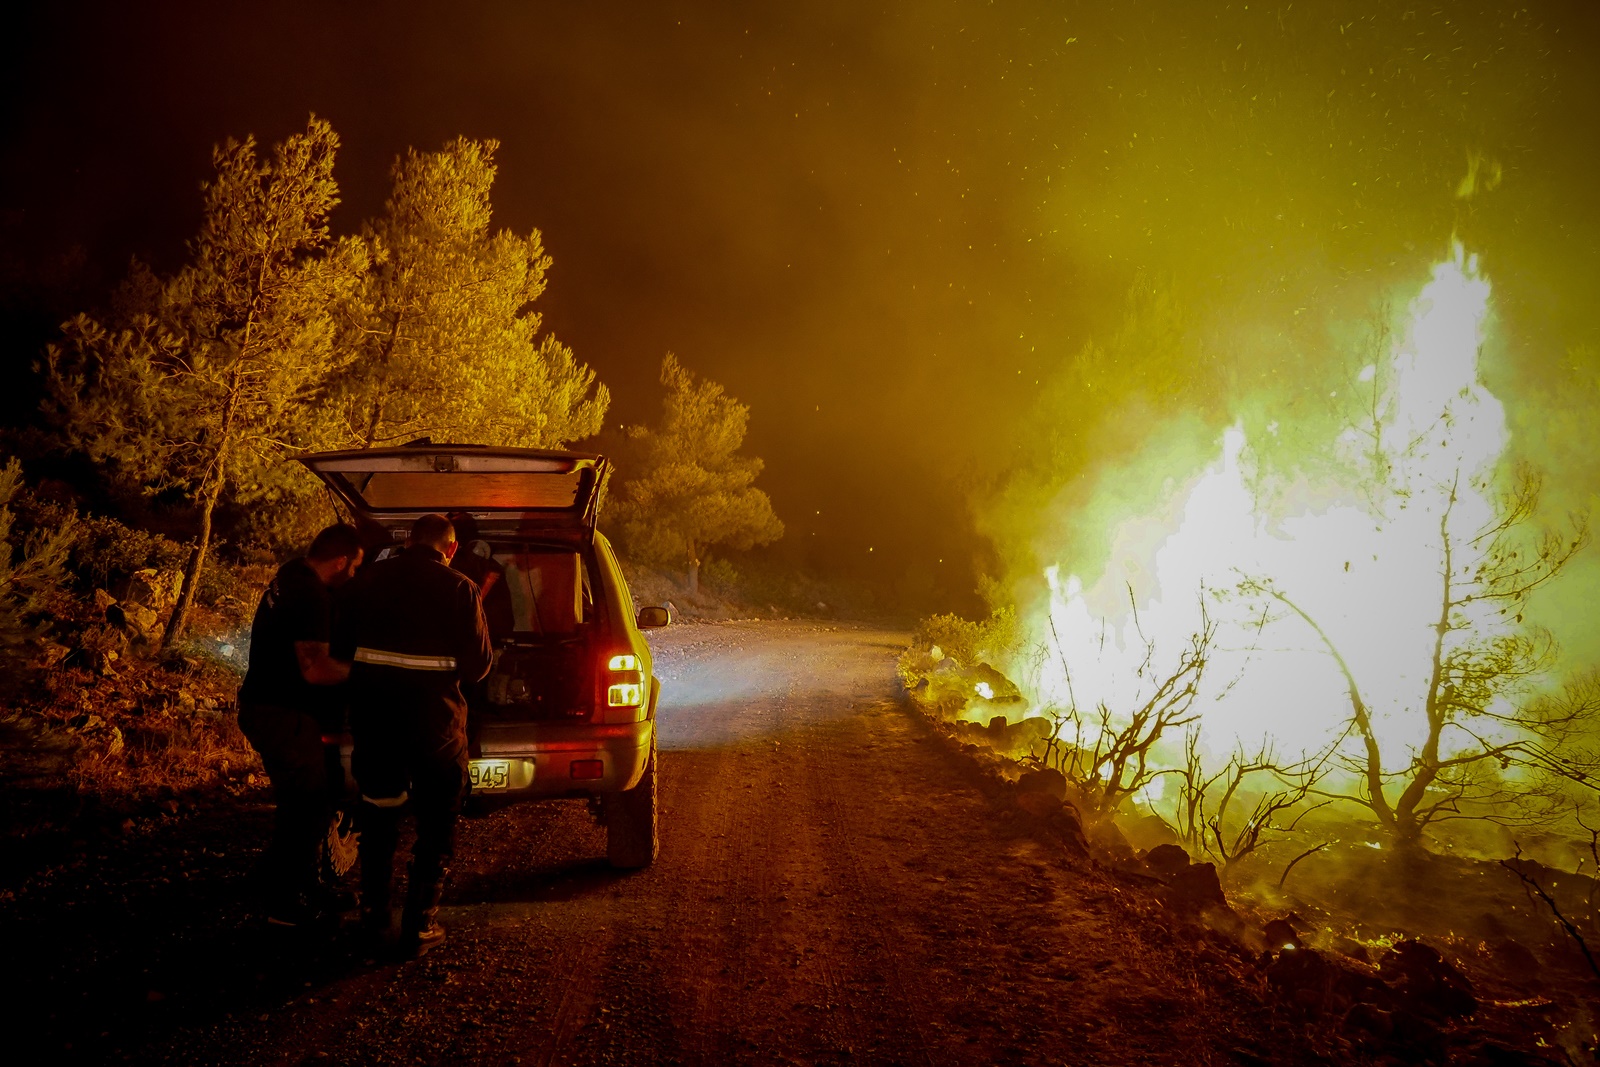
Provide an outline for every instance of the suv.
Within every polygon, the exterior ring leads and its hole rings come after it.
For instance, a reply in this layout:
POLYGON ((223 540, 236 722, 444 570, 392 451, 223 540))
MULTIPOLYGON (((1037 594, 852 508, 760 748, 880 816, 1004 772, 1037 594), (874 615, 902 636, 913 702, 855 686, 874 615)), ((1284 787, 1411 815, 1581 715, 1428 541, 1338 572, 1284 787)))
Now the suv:
POLYGON ((658 849, 655 711, 659 689, 643 630, 670 624, 670 612, 658 606, 635 611, 626 581, 607 539, 595 529, 598 507, 611 464, 604 456, 571 452, 465 445, 435 445, 424 440, 403 447, 314 453, 299 458, 347 506, 370 545, 368 558, 378 558, 403 541, 415 520, 426 513, 469 514, 481 538, 459 548, 494 560, 495 579, 504 581, 511 625, 498 635, 489 677, 469 693, 469 774, 473 795, 517 799, 589 798, 607 828, 609 862, 619 868, 640 868, 652 862, 658 849))

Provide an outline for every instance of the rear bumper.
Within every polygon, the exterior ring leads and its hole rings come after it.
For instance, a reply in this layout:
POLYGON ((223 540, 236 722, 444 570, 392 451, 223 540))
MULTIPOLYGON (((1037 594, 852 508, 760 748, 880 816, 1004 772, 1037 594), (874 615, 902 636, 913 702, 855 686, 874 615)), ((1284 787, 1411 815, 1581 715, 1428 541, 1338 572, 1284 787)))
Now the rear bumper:
POLYGON ((598 724, 589 723, 567 724, 540 723, 518 724, 485 723, 480 726, 471 755, 473 759, 510 760, 512 783, 521 787, 475 791, 483 797, 529 798, 617 792, 634 787, 642 776, 649 757, 655 721, 634 723, 598 724))

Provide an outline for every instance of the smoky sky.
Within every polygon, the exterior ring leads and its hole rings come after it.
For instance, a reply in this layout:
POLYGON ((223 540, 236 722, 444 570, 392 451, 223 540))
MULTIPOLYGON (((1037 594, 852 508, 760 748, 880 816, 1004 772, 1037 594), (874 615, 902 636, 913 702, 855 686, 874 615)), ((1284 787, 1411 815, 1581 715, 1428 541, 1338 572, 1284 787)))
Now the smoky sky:
POLYGON ((542 302, 546 324, 613 389, 612 425, 654 416, 657 364, 668 350, 752 406, 751 449, 769 463, 763 479, 789 529, 784 552, 826 569, 873 580, 927 606, 967 606, 983 550, 972 530, 970 492, 1030 446, 1018 415, 1086 339, 1116 328, 1130 282, 1143 271, 1169 279, 1221 354, 1261 380, 1290 349, 1316 349, 1388 288, 1421 281, 1455 233, 1479 253, 1496 287, 1507 376, 1540 375, 1594 336, 1599 19, 1588 4, 1093 2, 1089 3, 497 4, 54 5, 11 27, 0 182, 7 306, 92 298, 134 254, 170 268, 195 228, 211 145, 230 135, 280 140, 317 112, 341 133, 339 230, 380 209, 394 155, 462 135, 500 140, 496 222, 520 231, 538 226, 555 263, 542 302), (1457 196, 1474 166, 1473 196, 1457 196))

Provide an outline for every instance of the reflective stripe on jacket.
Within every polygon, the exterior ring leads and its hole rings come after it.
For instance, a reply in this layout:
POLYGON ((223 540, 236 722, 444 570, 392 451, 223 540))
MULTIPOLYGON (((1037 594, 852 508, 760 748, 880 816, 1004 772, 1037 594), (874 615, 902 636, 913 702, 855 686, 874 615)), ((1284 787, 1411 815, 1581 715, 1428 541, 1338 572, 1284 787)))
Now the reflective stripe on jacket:
POLYGON ((352 724, 358 749, 368 731, 421 730, 431 745, 465 746, 466 707, 461 688, 485 678, 491 663, 491 643, 476 587, 469 579, 448 566, 440 552, 414 544, 397 555, 368 565, 348 587, 347 609, 337 617, 333 655, 354 661, 350 681, 352 724))
POLYGON ((457 659, 452 656, 422 656, 377 650, 359 646, 354 653, 353 662, 396 667, 413 670, 453 672, 457 670, 457 659))

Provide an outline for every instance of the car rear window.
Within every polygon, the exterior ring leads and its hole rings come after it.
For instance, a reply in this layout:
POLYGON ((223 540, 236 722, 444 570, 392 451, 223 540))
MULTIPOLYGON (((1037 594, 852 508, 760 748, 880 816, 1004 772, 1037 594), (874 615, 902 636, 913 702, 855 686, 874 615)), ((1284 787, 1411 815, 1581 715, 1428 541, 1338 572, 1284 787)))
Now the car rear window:
POLYGON ((594 612, 593 585, 581 554, 575 551, 547 548, 509 548, 498 546, 493 557, 503 567, 513 610, 515 633, 561 636, 574 634, 581 624, 592 620, 594 612))
POLYGON ((381 471, 344 475, 369 508, 379 511, 512 510, 566 509, 574 507, 580 487, 582 471, 565 472, 533 471, 507 472, 381 471))

